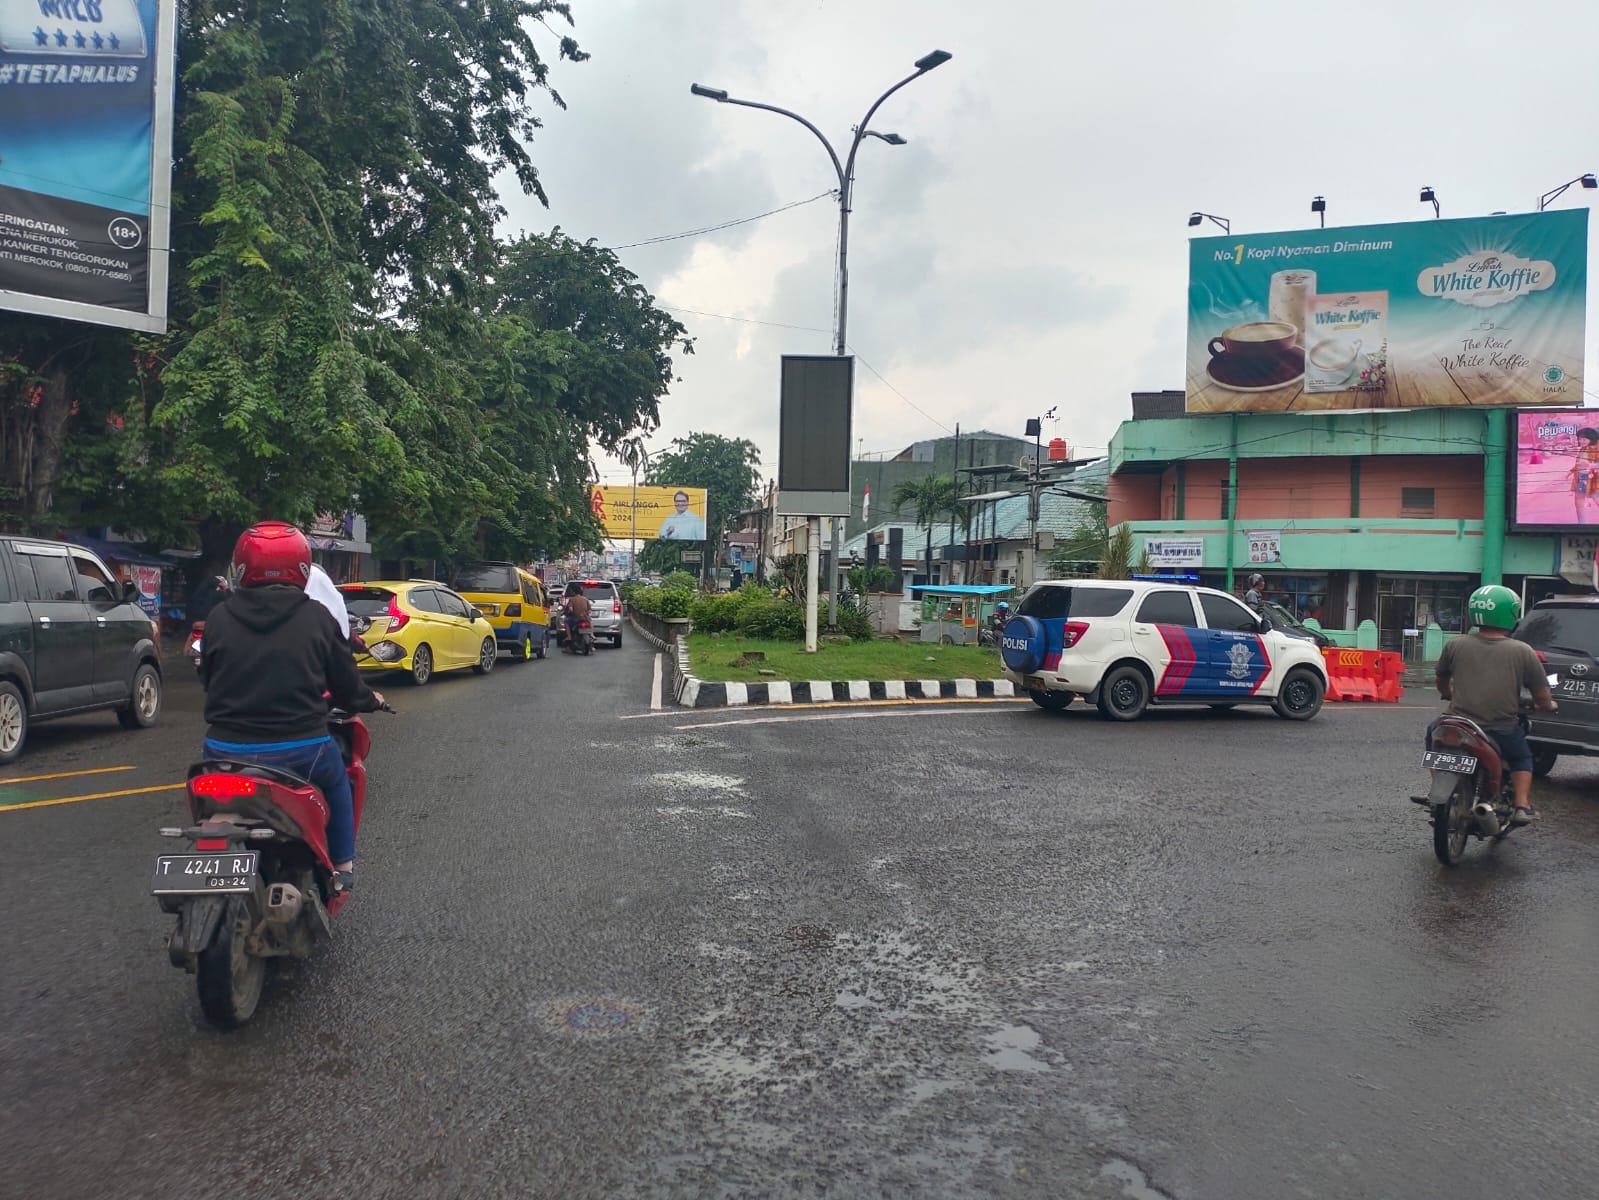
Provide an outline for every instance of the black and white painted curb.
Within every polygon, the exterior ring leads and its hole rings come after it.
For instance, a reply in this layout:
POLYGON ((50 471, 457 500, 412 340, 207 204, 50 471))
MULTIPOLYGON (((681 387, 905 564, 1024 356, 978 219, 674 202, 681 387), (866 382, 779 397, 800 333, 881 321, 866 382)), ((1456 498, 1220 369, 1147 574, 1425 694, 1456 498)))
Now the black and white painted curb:
POLYGON ((634 623, 633 628, 646 640, 664 652, 667 665, 665 690, 677 705, 695 709, 771 705, 832 703, 836 704, 961 699, 1012 699, 1020 694, 1009 680, 967 678, 950 680, 824 681, 711 682, 694 677, 689 668, 687 648, 681 641, 669 646, 634 623))

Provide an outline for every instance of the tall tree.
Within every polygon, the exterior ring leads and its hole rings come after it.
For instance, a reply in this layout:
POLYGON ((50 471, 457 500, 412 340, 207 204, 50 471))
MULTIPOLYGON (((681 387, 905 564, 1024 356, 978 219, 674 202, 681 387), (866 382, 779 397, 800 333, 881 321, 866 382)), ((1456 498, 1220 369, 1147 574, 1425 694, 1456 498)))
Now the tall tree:
MULTIPOLYGON (((696 432, 673 440, 668 448, 650 460, 645 482, 661 486, 705 488, 707 492, 706 551, 702 559, 702 573, 709 571, 714 552, 720 547, 722 534, 730 528, 740 512, 753 508, 759 485, 759 450, 752 441, 696 432)), ((641 554, 641 565, 657 570, 681 548, 681 543, 653 541, 641 554)))
POLYGON ((943 516, 951 516, 965 523, 967 510, 958 503, 958 493, 955 481, 951 476, 930 475, 919 478, 902 480, 896 484, 890 497, 891 510, 897 515, 907 506, 911 509, 915 523, 925 527, 924 573, 930 582, 932 576, 931 556, 932 524, 943 516))

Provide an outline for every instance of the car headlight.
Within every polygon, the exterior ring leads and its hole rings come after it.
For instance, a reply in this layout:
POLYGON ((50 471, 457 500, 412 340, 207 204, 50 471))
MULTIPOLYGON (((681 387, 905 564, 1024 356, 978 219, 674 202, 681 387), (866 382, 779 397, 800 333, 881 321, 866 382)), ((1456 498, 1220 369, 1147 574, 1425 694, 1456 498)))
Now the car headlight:
POLYGON ((369 647, 368 652, 373 658, 381 662, 393 662, 405 657, 405 649, 397 643, 382 641, 369 647))

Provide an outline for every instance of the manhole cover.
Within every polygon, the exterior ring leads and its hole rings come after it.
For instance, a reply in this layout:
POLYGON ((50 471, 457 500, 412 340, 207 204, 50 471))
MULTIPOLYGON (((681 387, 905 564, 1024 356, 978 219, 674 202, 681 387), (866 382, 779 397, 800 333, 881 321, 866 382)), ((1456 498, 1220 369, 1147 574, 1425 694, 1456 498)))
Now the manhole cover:
POLYGON ((550 1005, 547 1012, 547 1020, 556 1031, 578 1037, 600 1038, 638 1031, 644 1018, 639 1006, 618 998, 596 997, 560 999, 550 1005))

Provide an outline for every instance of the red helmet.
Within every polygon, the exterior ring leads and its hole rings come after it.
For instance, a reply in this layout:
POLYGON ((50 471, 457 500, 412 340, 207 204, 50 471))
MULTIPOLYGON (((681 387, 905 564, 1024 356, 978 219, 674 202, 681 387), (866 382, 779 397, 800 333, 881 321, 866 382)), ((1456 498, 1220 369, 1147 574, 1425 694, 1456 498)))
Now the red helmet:
POLYGON ((231 577, 236 587, 245 587, 280 584, 304 588, 310 572, 311 550, 308 540, 298 528, 283 522, 271 521, 257 524, 240 535, 234 547, 231 577))

